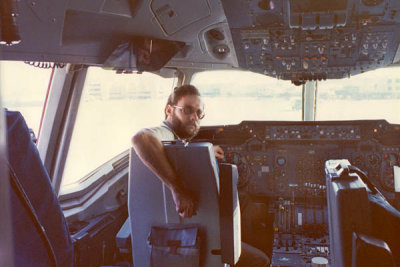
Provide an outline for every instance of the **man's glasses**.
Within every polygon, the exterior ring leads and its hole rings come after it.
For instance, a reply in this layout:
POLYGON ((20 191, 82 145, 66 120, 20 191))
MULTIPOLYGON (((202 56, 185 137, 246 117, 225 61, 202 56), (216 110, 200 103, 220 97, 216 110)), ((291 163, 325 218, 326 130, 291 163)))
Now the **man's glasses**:
POLYGON ((203 110, 201 109, 197 109, 196 111, 193 107, 189 106, 182 107, 180 106, 174 105, 173 107, 177 108, 182 110, 185 115, 190 115, 194 113, 196 113, 197 116, 200 120, 204 118, 205 114, 203 110))

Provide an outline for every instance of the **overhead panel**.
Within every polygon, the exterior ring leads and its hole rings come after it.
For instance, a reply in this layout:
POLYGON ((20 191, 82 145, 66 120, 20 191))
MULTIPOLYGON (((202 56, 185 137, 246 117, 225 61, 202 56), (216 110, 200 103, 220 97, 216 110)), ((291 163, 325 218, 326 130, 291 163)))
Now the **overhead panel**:
POLYGON ((338 79, 387 66, 397 60, 395 54, 399 45, 400 37, 399 21, 397 17, 399 10, 398 1, 388 0, 341 0, 337 1, 319 0, 263 0, 247 1, 234 0, 222 2, 228 22, 231 28, 232 36, 240 68, 246 69, 284 80, 289 80, 298 85, 313 80, 338 79))
POLYGON ((303 30, 313 30, 317 28, 324 29, 331 29, 334 27, 338 27, 345 26, 350 8, 349 7, 351 1, 343 0, 332 1, 328 0, 312 1, 305 1, 291 0, 286 3, 286 14, 289 18, 289 24, 290 28, 300 28, 303 30))

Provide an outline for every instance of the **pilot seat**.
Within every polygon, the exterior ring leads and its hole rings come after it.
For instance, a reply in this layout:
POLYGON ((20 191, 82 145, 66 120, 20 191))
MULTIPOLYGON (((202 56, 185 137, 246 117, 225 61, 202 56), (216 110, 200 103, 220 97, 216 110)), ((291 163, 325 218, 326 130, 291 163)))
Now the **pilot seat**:
POLYGON ((356 167, 351 165, 348 160, 330 160, 325 163, 327 190, 327 197, 329 216, 329 229, 332 267, 353 267, 372 266, 389 267, 400 266, 400 212, 393 207, 370 181, 365 173, 356 167))
POLYGON ((14 244, 13 248, 14 260, 14 266, 53 266, 66 267, 73 266, 73 246, 66 222, 55 192, 52 187, 49 176, 41 161, 36 145, 31 141, 31 137, 27 126, 22 116, 19 112, 10 111, 6 110, 7 128, 8 164, 10 176, 10 182, 11 186, 10 195, 12 226, 12 233, 14 244))
POLYGON ((193 195, 198 203, 197 215, 191 218, 181 218, 176 211, 174 202, 170 191, 149 168, 145 166, 132 147, 130 157, 129 187, 128 202, 129 216, 132 238, 132 253, 134 266, 204 266, 208 267, 221 266, 232 266, 238 261, 241 251, 240 222, 240 213, 237 189, 238 172, 235 165, 227 164, 220 164, 218 168, 211 143, 198 143, 184 144, 178 141, 164 143, 165 150, 168 158, 185 186, 193 195))

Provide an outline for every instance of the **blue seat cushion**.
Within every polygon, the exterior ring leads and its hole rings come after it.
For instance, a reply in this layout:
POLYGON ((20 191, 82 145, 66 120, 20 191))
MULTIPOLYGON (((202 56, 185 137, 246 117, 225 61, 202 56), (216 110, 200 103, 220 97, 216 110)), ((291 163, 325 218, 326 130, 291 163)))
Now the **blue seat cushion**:
MULTIPOLYGON (((53 189, 47 172, 42 163, 36 146, 31 140, 28 128, 22 116, 19 112, 15 112, 6 110, 8 152, 9 162, 33 207, 39 220, 46 232, 55 253, 58 266, 73 266, 73 246, 65 219, 61 209, 56 195, 53 189)), ((15 266, 51 266, 51 259, 45 244, 33 222, 29 212, 17 192, 12 188, 10 193, 14 246, 14 256, 15 266)))

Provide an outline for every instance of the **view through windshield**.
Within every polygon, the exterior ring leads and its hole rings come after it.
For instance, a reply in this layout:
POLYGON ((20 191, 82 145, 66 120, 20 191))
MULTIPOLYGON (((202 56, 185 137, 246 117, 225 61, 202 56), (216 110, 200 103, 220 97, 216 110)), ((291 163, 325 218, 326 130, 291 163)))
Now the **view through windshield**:
MULTIPOLYGON (((80 186, 76 182, 106 161, 130 147, 130 139, 140 128, 158 126, 164 118, 164 109, 168 96, 174 87, 176 80, 171 78, 165 78, 149 73, 127 75, 121 74, 99 68, 91 67, 88 71, 79 108, 63 177, 62 187, 80 186)), ((301 88, 292 86, 289 81, 280 81, 263 75, 247 72, 233 71, 217 72, 200 73, 194 77, 192 84, 198 87, 202 95, 205 106, 206 115, 201 125, 230 124, 239 123, 243 120, 301 120, 300 108, 293 105, 296 99, 301 99, 301 88)))
POLYGON ((46 96, 46 92, 49 84, 52 69, 44 69, 31 66, 23 62, 2 61, 0 64, 0 84, 2 101, 2 105, 9 110, 18 111, 23 115, 29 128, 31 128, 37 137, 40 121, 46 96))
MULTIPOLYGON (((97 68, 90 68, 87 77, 68 156, 63 182, 63 186, 80 186, 75 182, 109 159, 130 147, 130 137, 141 128, 159 125, 164 118, 164 109, 167 97, 175 85, 176 80, 163 78, 153 74, 123 75, 97 68)), ((194 75, 191 83, 200 89, 204 103, 206 115, 201 125, 216 125, 237 124, 244 120, 266 120, 301 121, 301 107, 302 87, 292 85, 290 81, 279 80, 259 74, 242 71, 206 71, 194 75)), ((362 74, 346 79, 318 82, 317 120, 385 119, 392 123, 400 123, 399 99, 400 87, 399 68, 389 68, 362 74)))
MULTIPOLYGON (((68 155, 62 186, 75 183, 103 163, 130 147, 130 138, 139 129, 158 125, 164 118, 164 107, 169 94, 176 84, 176 78, 164 78, 151 73, 124 75, 92 66, 88 72, 68 155)), ((301 105, 302 87, 292 85, 290 81, 279 80, 259 74, 243 71, 204 71, 193 76, 192 83, 200 89, 204 103, 206 115, 201 125, 218 125, 237 124, 244 120, 301 120, 301 105)), ((317 109, 316 120, 327 120, 384 119, 391 123, 400 123, 400 67, 392 67, 364 73, 347 79, 323 81, 318 82, 317 109)), ((1 66, 2 78, 1 82, 3 102, 6 107, 22 111, 29 126, 37 133, 43 104, 51 70, 38 69, 19 62, 3 62, 1 66)))
POLYGON ((192 84, 196 86, 201 92, 205 107, 206 116, 202 122, 202 125, 212 125, 237 124, 244 120, 293 120, 298 121, 302 119, 301 110, 301 105, 302 87, 293 86, 290 81, 278 80, 274 78, 259 74, 246 71, 209 71, 199 73, 193 77, 192 84))
POLYGON ((400 123, 400 67, 379 69, 361 74, 348 78, 337 80, 321 81, 318 86, 317 109, 316 120, 347 120, 370 119, 384 119, 391 123, 400 123))

